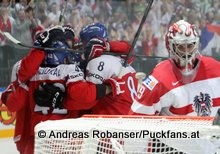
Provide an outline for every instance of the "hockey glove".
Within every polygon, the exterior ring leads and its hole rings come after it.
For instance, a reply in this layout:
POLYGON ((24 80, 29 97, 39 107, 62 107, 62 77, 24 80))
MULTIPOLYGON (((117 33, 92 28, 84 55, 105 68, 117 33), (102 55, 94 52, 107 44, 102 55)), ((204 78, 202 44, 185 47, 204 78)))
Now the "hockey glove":
POLYGON ((9 96, 14 90, 14 88, 13 84, 10 84, 2 94, 1 97, 1 101, 4 103, 6 103, 9 96))
POLYGON ((65 89, 63 85, 59 83, 51 84, 47 83, 43 83, 41 84, 40 84, 38 89, 35 90, 34 95, 34 99, 36 104, 40 106, 49 107, 58 108, 62 109, 63 107, 63 100, 65 96, 65 89))
POLYGON ((74 47, 75 37, 75 32, 73 27, 69 25, 65 25, 63 26, 64 30, 64 33, 65 41, 67 44, 69 48, 73 48, 74 47))
POLYGON ((92 38, 87 44, 85 48, 85 52, 84 53, 85 59, 87 62, 92 59, 97 57, 101 56, 104 51, 106 51, 109 46, 109 43, 103 39, 99 38, 92 38))
POLYGON ((60 26, 55 26, 51 28, 46 30, 38 35, 38 38, 37 36, 35 43, 34 41, 34 46, 49 47, 52 45, 52 42, 56 41, 60 40, 58 41, 63 41, 64 39, 64 28, 60 26))
POLYGON ((125 92, 123 89, 123 86, 125 86, 125 81, 121 80, 123 79, 115 78, 108 78, 110 79, 106 79, 104 82, 104 84, 109 85, 111 86, 112 92, 112 96, 114 97, 125 92))

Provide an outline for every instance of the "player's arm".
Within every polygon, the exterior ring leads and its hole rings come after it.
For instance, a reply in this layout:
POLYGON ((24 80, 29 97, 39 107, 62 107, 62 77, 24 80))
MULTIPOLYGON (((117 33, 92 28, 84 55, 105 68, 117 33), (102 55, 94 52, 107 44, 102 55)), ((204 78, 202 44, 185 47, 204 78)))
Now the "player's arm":
POLYGON ((14 111, 18 111, 26 106, 28 102, 28 90, 26 86, 27 85, 20 85, 17 89, 10 94, 6 102, 5 103, 9 111, 14 112, 14 111))
POLYGON ((75 110, 86 110, 92 108, 95 104, 96 106, 96 100, 97 100, 103 97, 107 94, 111 92, 111 90, 109 86, 105 84, 95 84, 90 82, 82 81, 78 81, 80 82, 75 82, 68 85, 67 90, 67 96, 65 100, 65 108, 75 110))
POLYGON ((73 82, 69 82, 67 85, 65 94, 63 93, 61 89, 60 89, 54 85, 47 83, 39 89, 37 89, 34 93, 34 97, 35 103, 39 105, 39 106, 58 107, 65 108, 71 110, 80 110, 89 109, 95 105, 94 101, 103 97, 108 94, 110 94, 114 97, 124 92, 123 87, 124 83, 120 83, 120 79, 113 79, 113 78, 105 81, 105 83, 101 84, 96 84, 89 82, 84 81, 86 80, 80 80, 73 82), (43 105, 42 102, 46 102, 43 105))
POLYGON ((127 41, 110 41, 109 44, 109 48, 110 46, 109 51, 115 53, 127 54, 131 46, 127 41))
POLYGON ((40 106, 48 107, 61 108, 65 108, 69 110, 84 110, 89 109, 95 105, 94 101, 101 98, 112 91, 109 85, 103 84, 97 84, 97 85, 90 82, 87 82, 83 80, 80 80, 75 82, 70 82, 68 83, 66 88, 63 86, 57 86, 57 83, 52 83, 54 84, 49 83, 45 83, 41 84, 39 88, 35 90, 34 95, 34 99, 36 104, 40 106))
POLYGON ((21 83, 26 81, 30 79, 30 78, 36 74, 41 64, 44 59, 45 55, 45 52, 41 50, 36 49, 32 49, 28 55, 22 59, 21 65, 19 70, 18 73, 18 79, 20 83, 21 81, 21 83))
MULTIPOLYGON (((45 57, 45 51, 43 50, 36 49, 32 49, 28 55, 22 59, 21 66, 18 72, 18 79, 21 83, 25 82, 31 78, 32 76, 36 74, 45 57)), ((40 33, 35 42, 34 41, 34 46, 46 47, 50 47, 50 46, 54 40, 61 39, 62 39, 63 35, 63 29, 60 27, 51 27, 53 28, 43 31, 45 32, 40 33)))
POLYGON ((11 76, 11 83, 2 94, 1 97, 2 102, 5 103, 9 110, 10 111, 17 111, 24 107, 26 103, 25 104, 25 100, 29 100, 27 98, 28 91, 27 93, 28 87, 23 83, 19 83, 17 78, 17 74, 20 67, 21 61, 19 61, 13 66, 11 76))
MULTIPOLYGON (((130 50, 131 46, 127 41, 110 41, 109 43, 109 47, 110 45, 109 51, 115 53, 122 54, 120 57, 124 59, 126 59, 127 55, 122 55, 124 54, 128 54, 129 50, 130 50)), ((133 57, 131 56, 128 61, 128 64, 131 64, 133 61, 133 57)), ((132 52, 134 55, 134 50, 132 52)))
POLYGON ((7 106, 8 110, 12 112, 17 111, 18 111, 23 108, 24 108, 28 99, 28 87, 24 84, 19 84, 15 81, 16 82, 11 83, 2 94, 1 97, 2 102, 7 106))
POLYGON ((137 95, 135 98, 131 107, 131 109, 128 114, 139 115, 158 115, 159 113, 163 107, 168 106, 169 101, 165 104, 163 100, 161 100, 161 97, 163 94, 164 93, 162 89, 164 89, 162 84, 155 78, 153 76, 149 76, 148 78, 143 81, 141 86, 137 93, 137 95))
POLYGON ((93 58, 98 57, 104 52, 109 52, 121 54, 128 54, 129 50, 131 46, 127 41, 107 41, 101 38, 92 38, 88 43, 86 46, 85 50, 92 50, 88 53, 91 53, 91 57, 88 57, 88 59, 92 59, 93 58))

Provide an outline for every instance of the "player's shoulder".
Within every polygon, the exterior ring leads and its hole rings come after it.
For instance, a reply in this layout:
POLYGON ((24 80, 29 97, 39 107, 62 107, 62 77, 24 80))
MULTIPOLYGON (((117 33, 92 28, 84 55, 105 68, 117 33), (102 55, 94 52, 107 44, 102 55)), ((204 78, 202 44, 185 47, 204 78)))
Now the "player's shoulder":
POLYGON ((163 69, 169 66, 170 66, 170 62, 171 64, 170 59, 166 59, 168 60, 164 60, 158 63, 155 67, 155 69, 163 69))
POLYGON ((17 74, 21 65, 21 60, 20 60, 16 62, 13 66, 11 74, 11 80, 12 82, 16 80, 17 80, 17 74))
POLYGON ((99 57, 96 58, 99 59, 104 59, 109 61, 114 60, 120 60, 122 58, 112 55, 102 55, 99 57))
POLYGON ((102 62, 106 64, 111 64, 116 65, 118 62, 119 64, 121 59, 118 57, 110 55, 102 55, 99 57, 95 58, 91 60, 90 60, 88 64, 100 64, 98 63, 102 62))
POLYGON ((170 60, 165 60, 161 62, 156 65, 155 68, 154 68, 152 73, 154 73, 156 75, 164 74, 162 75, 169 74, 171 71, 172 73, 172 65, 170 60))
POLYGON ((67 69, 70 70, 74 70, 79 67, 77 66, 79 65, 73 64, 62 64, 57 66, 58 69, 67 70, 67 69))
POLYGON ((150 80, 154 81, 154 79, 156 84, 158 82, 163 84, 169 81, 174 80, 176 79, 174 78, 176 78, 174 73, 173 71, 173 67, 172 62, 168 59, 169 60, 165 60, 156 65, 151 74, 149 74, 153 77, 150 77, 150 80))
POLYGON ((17 72, 19 68, 21 64, 21 62, 22 60, 17 61, 13 66, 13 70, 14 68, 17 72))
POLYGON ((61 64, 55 67, 39 67, 38 74, 35 75, 51 75, 62 76, 70 73, 77 72, 82 72, 80 68, 75 64, 61 64))
POLYGON ((216 64, 220 64, 220 62, 215 59, 212 57, 206 56, 202 56, 202 62, 206 64, 210 64, 208 65, 212 64, 210 65, 216 64))

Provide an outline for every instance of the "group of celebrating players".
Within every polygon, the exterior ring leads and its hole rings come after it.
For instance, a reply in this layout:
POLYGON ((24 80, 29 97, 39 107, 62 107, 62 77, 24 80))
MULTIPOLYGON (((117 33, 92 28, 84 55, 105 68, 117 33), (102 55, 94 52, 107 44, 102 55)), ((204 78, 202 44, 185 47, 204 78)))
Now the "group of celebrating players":
MULTIPOLYGON (((79 38, 83 45, 84 53, 81 55, 73 51, 64 50, 68 48, 74 49, 76 40, 73 28, 69 25, 59 26, 55 26, 45 30, 38 35, 34 44, 35 48, 32 49, 28 55, 14 65, 12 73, 12 82, 3 94, 1 99, 5 103, 9 110, 17 112, 15 132, 15 140, 19 153, 33 153, 34 145, 34 128, 39 122, 49 120, 56 120, 70 118, 77 118, 81 116, 85 113, 98 114, 126 114, 130 108, 132 101, 136 93, 137 81, 135 78, 135 70, 129 65, 121 72, 121 68, 125 57, 106 55, 102 55, 103 52, 110 52, 126 54, 131 46, 126 41, 109 41, 107 30, 103 24, 97 22, 86 26, 80 31, 79 38), (123 74, 121 78, 117 78, 120 72, 123 74), (38 47, 45 47, 45 50, 39 50, 38 47), (129 92, 131 89, 133 92, 131 97, 129 92), (48 48, 55 48, 59 50, 46 49, 48 48)), ((130 64, 133 59, 128 60, 130 64)))
POLYGON ((195 26, 190 24, 186 21, 180 20, 169 27, 166 37, 166 46, 170 55, 170 59, 162 62, 156 66, 151 75, 144 79, 140 88, 138 88, 138 81, 135 77, 135 70, 131 65, 133 58, 128 59, 128 63, 126 67, 122 69, 126 57, 120 55, 128 54, 130 47, 129 43, 125 41, 111 41, 108 37, 108 33, 106 28, 103 24, 98 22, 87 25, 82 28, 79 34, 79 38, 76 38, 74 30, 71 25, 55 26, 45 30, 38 34, 34 43, 35 48, 32 49, 28 55, 14 65, 12 72, 12 82, 3 93, 1 98, 10 111, 16 111, 17 114, 14 140, 17 146, 18 151, 23 154, 29 154, 34 152, 34 128, 39 122, 49 120, 55 120, 80 117, 84 114, 119 115, 135 114, 148 115, 178 115, 201 116, 214 116, 220 105, 220 93, 218 89, 220 84, 220 64, 212 58, 203 56, 199 52, 199 38, 195 26), (76 47, 77 39, 82 43, 83 54, 77 53, 76 47), (109 55, 103 53, 111 52, 118 55, 109 55), (45 50, 36 48, 44 46, 45 50), (64 50, 68 48, 74 50, 64 50))

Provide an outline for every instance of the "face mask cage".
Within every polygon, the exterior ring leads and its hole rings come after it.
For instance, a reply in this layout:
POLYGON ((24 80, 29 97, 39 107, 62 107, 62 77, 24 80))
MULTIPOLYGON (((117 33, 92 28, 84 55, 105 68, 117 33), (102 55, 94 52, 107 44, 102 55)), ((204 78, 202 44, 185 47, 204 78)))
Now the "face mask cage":
POLYGON ((176 42, 172 44, 173 47, 171 53, 172 58, 178 70, 181 74, 181 82, 185 84, 190 82, 194 80, 196 76, 198 69, 199 64, 202 56, 200 54, 198 50, 198 42, 194 41, 190 43, 182 43, 176 42))
POLYGON ((199 53, 198 50, 198 46, 197 42, 185 43, 178 43, 176 42, 172 44, 173 46, 173 50, 171 51, 171 55, 175 62, 177 66, 181 71, 186 73, 191 71, 195 66, 195 61, 196 57, 199 53))

